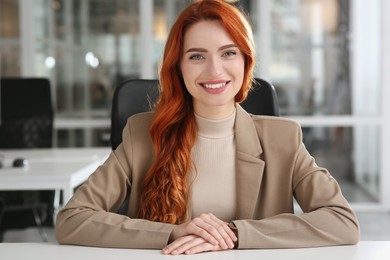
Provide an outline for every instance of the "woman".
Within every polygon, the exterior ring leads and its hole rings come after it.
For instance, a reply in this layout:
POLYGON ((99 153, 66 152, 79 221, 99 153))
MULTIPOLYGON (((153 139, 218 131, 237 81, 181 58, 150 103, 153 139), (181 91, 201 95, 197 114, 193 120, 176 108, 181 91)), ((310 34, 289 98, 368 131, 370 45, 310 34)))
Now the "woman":
POLYGON ((323 246, 358 243, 359 235, 359 226, 355 215, 341 193, 339 186, 326 169, 318 167, 303 145, 299 124, 287 119, 249 115, 238 104, 245 99, 250 88, 255 60, 252 32, 248 22, 238 10, 230 5, 218 0, 205 0, 192 3, 179 16, 172 28, 167 41, 160 73, 161 94, 154 113, 141 113, 130 118, 123 132, 123 142, 77 191, 57 217, 56 233, 59 243, 109 247, 140 248, 160 248, 164 254, 188 254, 237 248, 282 248, 323 246), (126 198, 129 193, 129 205, 127 217, 115 213, 126 198), (294 196, 304 213, 300 215, 294 214, 293 203, 294 196))

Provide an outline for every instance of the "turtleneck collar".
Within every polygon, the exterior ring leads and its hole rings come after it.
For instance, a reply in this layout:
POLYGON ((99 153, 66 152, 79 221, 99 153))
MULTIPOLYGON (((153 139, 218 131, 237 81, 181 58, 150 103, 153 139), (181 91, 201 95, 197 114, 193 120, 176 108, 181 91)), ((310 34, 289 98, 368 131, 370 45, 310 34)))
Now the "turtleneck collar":
POLYGON ((234 112, 228 117, 223 119, 215 120, 207 119, 196 114, 195 115, 196 120, 198 128, 198 135, 202 137, 211 138, 222 138, 230 136, 234 134, 234 126, 236 114, 236 109, 234 109, 234 112))

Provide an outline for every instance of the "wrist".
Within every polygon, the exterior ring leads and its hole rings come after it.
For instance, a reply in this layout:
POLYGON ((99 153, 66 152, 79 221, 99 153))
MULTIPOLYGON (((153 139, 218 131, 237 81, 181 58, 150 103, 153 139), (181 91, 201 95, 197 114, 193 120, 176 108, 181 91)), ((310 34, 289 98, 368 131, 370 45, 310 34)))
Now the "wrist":
POLYGON ((231 221, 228 225, 228 226, 235 235, 237 239, 237 240, 232 242, 234 242, 234 249, 237 249, 238 247, 238 243, 239 239, 238 234, 238 230, 234 223, 232 222, 231 221))
POLYGON ((169 237, 168 241, 168 245, 169 244, 175 240, 176 240, 177 236, 177 226, 178 228, 177 224, 172 230, 169 237))

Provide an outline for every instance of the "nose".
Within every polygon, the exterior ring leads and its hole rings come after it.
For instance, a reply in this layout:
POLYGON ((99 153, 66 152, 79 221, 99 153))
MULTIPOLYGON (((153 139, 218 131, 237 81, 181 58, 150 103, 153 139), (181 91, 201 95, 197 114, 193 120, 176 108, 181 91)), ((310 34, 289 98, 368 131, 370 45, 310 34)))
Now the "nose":
POLYGON ((223 73, 223 67, 221 62, 220 59, 219 59, 215 57, 210 57, 208 61, 208 67, 207 65, 208 73, 212 76, 217 76, 223 73))

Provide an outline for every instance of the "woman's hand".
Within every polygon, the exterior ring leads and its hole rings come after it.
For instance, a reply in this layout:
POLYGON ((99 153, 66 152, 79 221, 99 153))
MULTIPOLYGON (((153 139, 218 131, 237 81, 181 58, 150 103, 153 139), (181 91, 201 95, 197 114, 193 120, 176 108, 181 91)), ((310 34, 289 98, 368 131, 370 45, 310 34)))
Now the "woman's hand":
POLYGON ((215 251, 226 250, 219 246, 220 245, 215 245, 200 237, 195 235, 188 235, 180 238, 176 240, 167 246, 162 250, 162 253, 166 255, 192 254, 193 254, 210 251, 215 251))
POLYGON ((234 248, 234 242, 238 240, 233 231, 229 228, 227 223, 221 220, 216 217, 211 213, 203 213, 198 217, 177 226, 173 230, 170 237, 170 242, 174 242, 178 239, 190 235, 194 235, 197 237, 202 238, 206 241, 212 245, 217 246, 223 249, 234 248))

